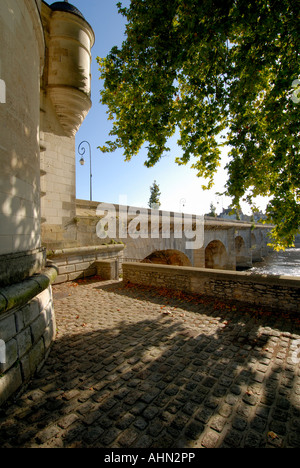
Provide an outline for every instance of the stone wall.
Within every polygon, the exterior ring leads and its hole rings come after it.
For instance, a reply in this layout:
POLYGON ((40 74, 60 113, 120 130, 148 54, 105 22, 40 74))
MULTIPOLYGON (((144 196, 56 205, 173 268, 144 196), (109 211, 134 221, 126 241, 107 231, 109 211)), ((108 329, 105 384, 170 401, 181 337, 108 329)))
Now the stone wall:
POLYGON ((245 272, 239 272, 183 267, 159 265, 153 265, 138 263, 123 263, 123 281, 132 283, 157 287, 161 287, 220 298, 224 300, 236 300, 252 304, 258 306, 265 306, 276 309, 300 312, 300 278, 286 277, 281 277, 262 275, 255 275, 245 272))
POLYGON ((40 224, 40 187, 39 142, 40 78, 44 61, 44 36, 38 8, 41 2, 32 0, 2 0, 0 11, 0 42, 1 46, 0 67, 0 78, 5 82, 6 88, 5 102, 0 104, 0 231, 0 255, 6 255, 24 252, 33 251, 41 247, 40 224))
MULTIPOLYGON (((95 38, 92 29, 83 17, 68 11, 55 11, 55 6, 42 4, 42 18, 44 29, 46 48, 45 66, 41 82, 40 144, 41 194, 41 233, 43 245, 48 249, 59 249, 76 246, 76 228, 74 221, 76 215, 75 198, 76 194, 75 175, 75 135, 91 106, 90 94, 91 90, 91 51, 95 38)), ((71 4, 61 4, 62 7, 71 8, 71 4)))
POLYGON ((55 268, 47 268, 40 273, 22 282, 1 289, 0 294, 0 406, 24 387, 43 363, 48 354, 56 333, 56 328, 51 286, 56 276, 57 272, 55 268))
POLYGON ((110 245, 104 245, 72 248, 54 251, 48 253, 48 257, 55 265, 58 269, 58 275, 55 281, 56 284, 97 275, 101 271, 97 266, 97 261, 103 261, 111 259, 115 260, 117 264, 116 271, 120 271, 123 254, 124 245, 120 244, 114 244, 110 245))
POLYGON ((0 11, 0 42, 1 46, 0 67, 0 78, 5 84, 5 93, 0 102, 0 246, 0 405, 27 382, 45 358, 55 333, 55 323, 51 292, 51 282, 56 275, 56 269, 46 267, 46 250, 41 246, 40 169, 40 85, 45 63, 45 37, 41 15, 42 0, 2 0, 0 11))
POLYGON ((56 2, 49 6, 41 0, 1 0, 0 17, 0 42, 1 46, 0 67, 0 168, 0 382, 0 405, 27 382, 45 358, 55 335, 55 323, 51 287, 57 273, 56 268, 46 268, 46 249, 49 238, 56 247, 75 245, 73 224, 75 213, 75 135, 91 106, 90 93, 90 77, 91 48, 95 40, 93 31, 81 14, 74 13, 74 8, 67 2, 56 2))
POLYGON ((41 152, 41 210, 42 216, 41 233, 43 245, 47 248, 71 247, 74 243, 74 225, 73 221, 75 216, 75 137, 69 137, 56 135, 46 130, 46 123, 50 114, 50 106, 49 101, 44 100, 44 109, 48 110, 44 118, 44 130, 41 134, 43 144, 46 150, 41 152))

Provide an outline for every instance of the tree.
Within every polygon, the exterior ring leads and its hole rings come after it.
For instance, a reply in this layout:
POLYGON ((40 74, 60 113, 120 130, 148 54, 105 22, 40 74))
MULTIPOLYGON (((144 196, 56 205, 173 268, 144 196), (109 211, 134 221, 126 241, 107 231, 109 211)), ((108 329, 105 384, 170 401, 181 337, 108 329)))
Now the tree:
POLYGON ((161 193, 159 189, 159 184, 158 186, 155 180, 153 184, 150 188, 150 198, 148 204, 149 207, 153 209, 158 209, 161 205, 159 197, 160 197, 161 193))
POLYGON ((98 58, 101 77, 105 82, 100 101, 108 107, 108 113, 113 125, 110 136, 114 138, 99 148, 106 153, 123 147, 125 160, 129 160, 140 151, 143 144, 147 143, 147 155, 146 166, 152 167, 168 149, 168 140, 178 128, 180 135, 178 144, 182 152, 176 160, 179 165, 186 164, 194 157, 193 167, 199 176, 208 179, 205 188, 212 188, 215 173, 220 164, 222 145, 230 148, 227 166, 228 176, 225 195, 231 196, 234 207, 239 210, 241 200, 245 200, 255 209, 255 198, 259 195, 270 197, 266 214, 275 227, 272 231, 272 242, 277 249, 292 245, 295 234, 299 232, 300 218, 299 92, 297 88, 300 74, 298 2, 293 0, 132 0, 128 9, 118 3, 119 12, 127 18, 126 37, 121 48, 114 47, 105 59, 98 58))
POLYGON ((207 215, 207 216, 216 217, 217 217, 216 210, 216 208, 213 203, 210 203, 210 211, 207 215))

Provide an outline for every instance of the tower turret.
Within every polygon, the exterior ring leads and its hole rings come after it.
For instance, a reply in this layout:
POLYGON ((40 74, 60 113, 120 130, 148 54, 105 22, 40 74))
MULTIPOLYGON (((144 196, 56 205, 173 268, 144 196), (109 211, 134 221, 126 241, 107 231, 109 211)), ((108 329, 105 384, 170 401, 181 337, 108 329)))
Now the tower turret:
POLYGON ((93 31, 91 27, 77 8, 67 2, 56 2, 49 6, 52 10, 49 23, 48 64, 48 74, 46 78, 47 86, 47 91, 53 104, 60 123, 67 135, 75 135, 91 107, 91 49, 94 43, 95 39, 93 31))

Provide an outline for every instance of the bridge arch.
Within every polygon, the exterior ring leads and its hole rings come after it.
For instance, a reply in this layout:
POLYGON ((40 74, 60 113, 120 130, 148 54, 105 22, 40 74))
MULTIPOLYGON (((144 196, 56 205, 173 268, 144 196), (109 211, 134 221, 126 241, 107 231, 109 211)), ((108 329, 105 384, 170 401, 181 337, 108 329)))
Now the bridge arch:
POLYGON ((216 269, 227 269, 228 265, 228 256, 227 251, 224 245, 220 240, 214 240, 209 243, 205 249, 205 268, 216 269))
POLYGON ((192 266, 190 259, 182 252, 178 250, 172 249, 165 250, 157 250, 153 252, 141 261, 144 263, 165 264, 165 265, 188 266, 192 266))

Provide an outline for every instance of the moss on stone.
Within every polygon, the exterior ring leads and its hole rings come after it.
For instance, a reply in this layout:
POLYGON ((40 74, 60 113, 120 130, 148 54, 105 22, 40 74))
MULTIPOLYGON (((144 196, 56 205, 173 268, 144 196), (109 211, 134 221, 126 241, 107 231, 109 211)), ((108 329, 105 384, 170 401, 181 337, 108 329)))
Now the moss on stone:
POLYGON ((0 292, 0 314, 7 311, 20 306, 24 305, 39 294, 46 289, 55 281, 57 274, 57 269, 53 266, 44 269, 39 275, 36 275, 24 281, 12 285, 4 288, 0 292))

